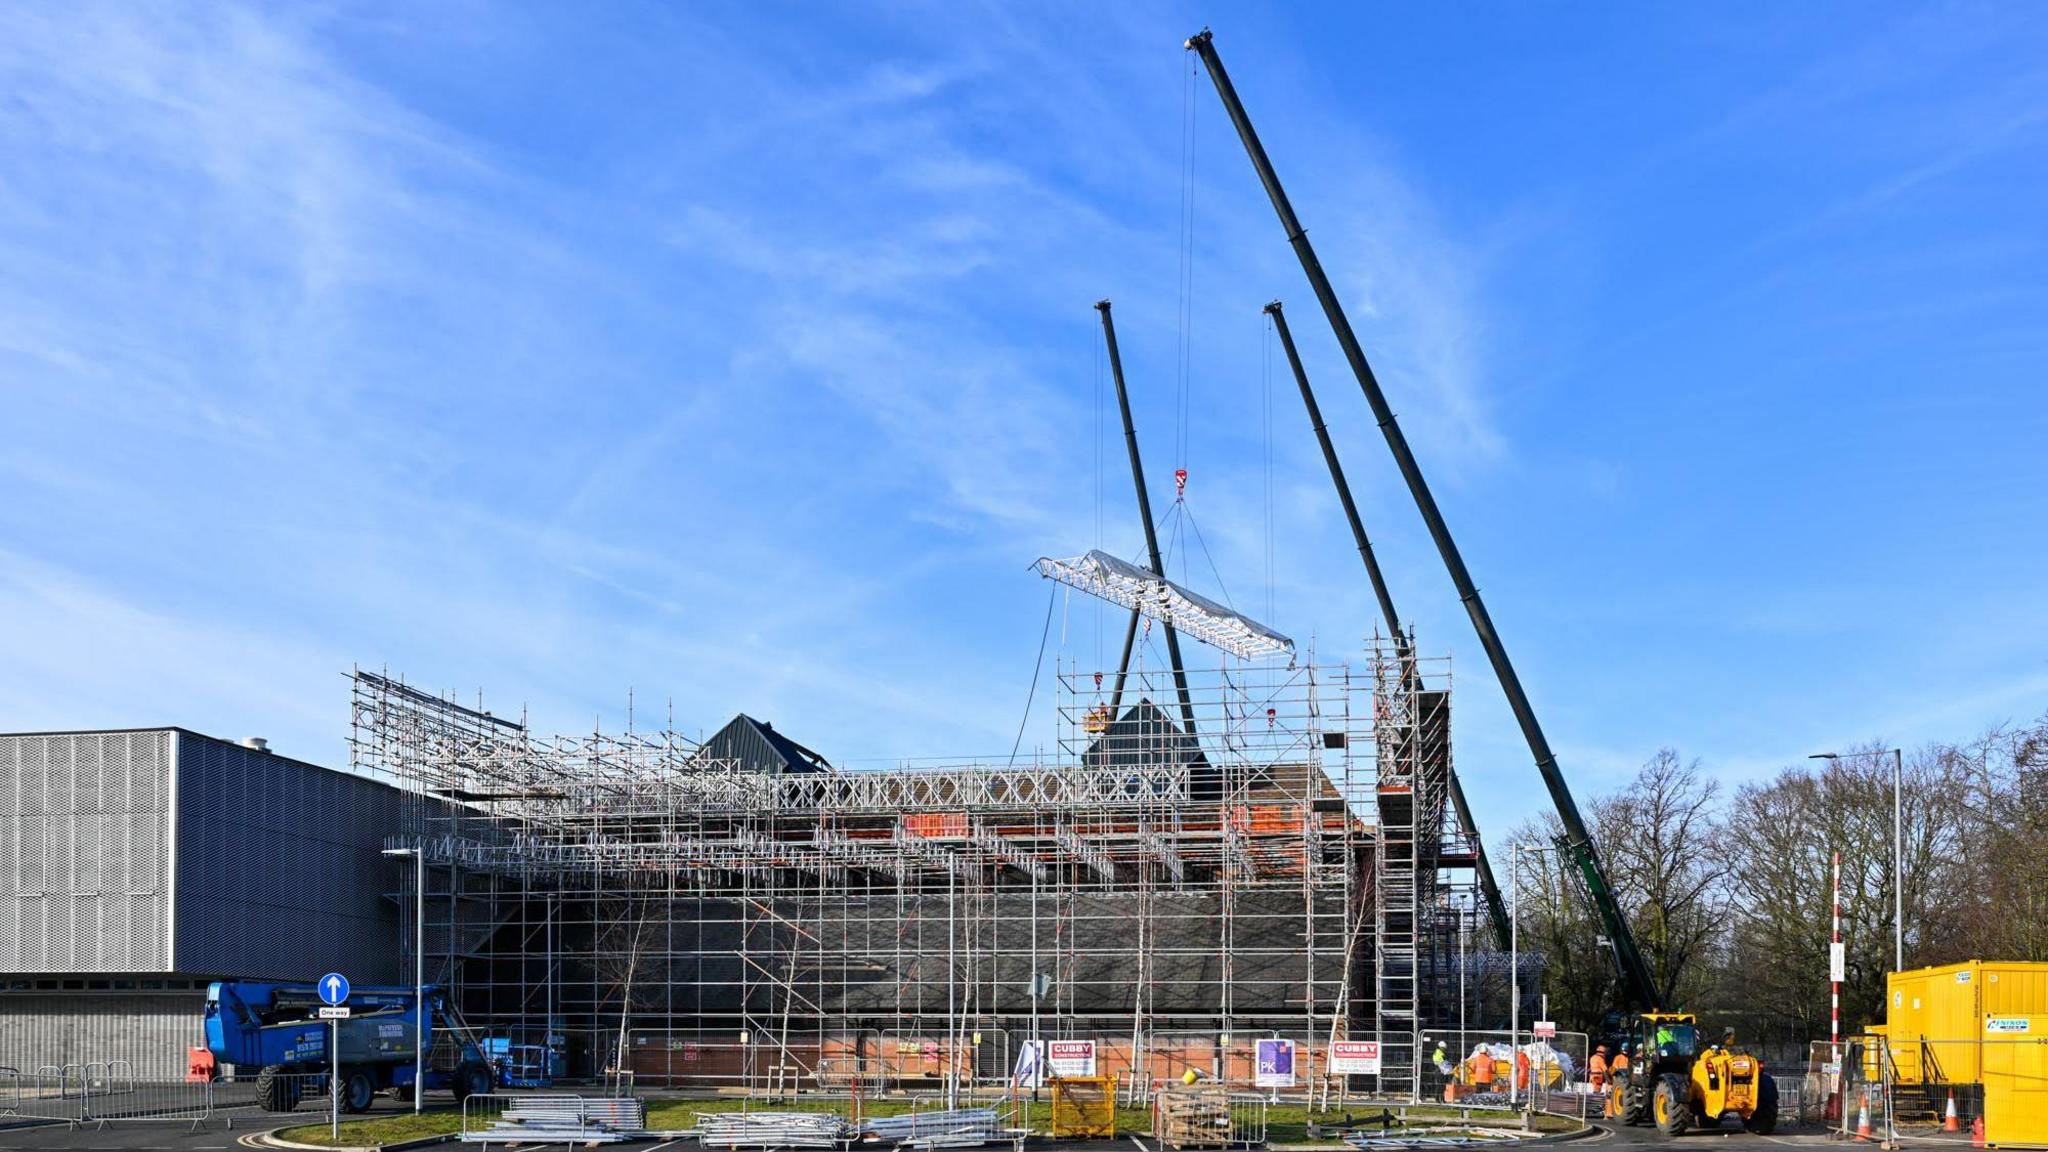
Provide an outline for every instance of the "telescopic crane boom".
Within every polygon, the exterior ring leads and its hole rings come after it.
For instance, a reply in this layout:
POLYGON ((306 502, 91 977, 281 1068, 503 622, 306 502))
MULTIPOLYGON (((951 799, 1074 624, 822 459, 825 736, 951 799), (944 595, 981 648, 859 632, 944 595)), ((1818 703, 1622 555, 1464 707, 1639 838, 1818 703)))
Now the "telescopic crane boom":
POLYGON ((1393 413, 1369 365, 1338 298, 1284 190, 1213 45, 1211 33, 1205 29, 1186 41, 1186 47, 1200 56, 1373 413, 1408 488, 1426 524, 1516 718, 1564 828, 1563 847, 1578 868, 1610 942, 1630 1006, 1647 1011, 1659 1007, 1654 982, 1600 862, 1598 851, 1500 638, 1393 413))
MULTIPOLYGON (((1363 523, 1286 320, 1281 302, 1275 299, 1263 309, 1271 318, 1298 388, 1383 616, 1404 665, 1405 677, 1418 676, 1409 643, 1363 523)), ((1510 927, 1507 911, 1456 771, 1449 772, 1450 798, 1462 831, 1472 839, 1479 882, 1498 944, 1505 949, 1509 945, 1510 927)))
MULTIPOLYGON (((1152 571, 1163 580, 1166 576, 1152 515, 1147 482, 1144 475, 1111 312, 1111 301, 1104 299, 1097 302, 1124 432, 1152 571)), ((1190 737, 1196 733, 1195 718, 1176 630, 1170 623, 1164 625, 1164 633, 1184 726, 1190 737)), ((1110 720, 1113 724, 1117 718, 1141 613, 1134 609, 1128 627, 1110 706, 1110 720)))

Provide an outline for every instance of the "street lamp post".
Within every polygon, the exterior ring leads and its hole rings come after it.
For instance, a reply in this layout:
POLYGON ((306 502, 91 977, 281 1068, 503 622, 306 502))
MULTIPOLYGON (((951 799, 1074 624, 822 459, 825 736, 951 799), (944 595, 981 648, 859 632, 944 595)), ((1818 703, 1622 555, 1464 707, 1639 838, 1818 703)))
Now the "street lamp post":
POLYGON ((1895 971, 1903 971, 1903 862, 1902 795, 1903 759, 1901 748, 1896 747, 1892 750, 1894 762, 1894 859, 1895 933, 1895 971))
MULTIPOLYGON (((1903 836, 1902 803, 1903 749, 1896 747, 1889 750, 1894 762, 1893 796, 1894 800, 1894 918, 1895 956, 1894 971, 1903 971, 1903 836)), ((1809 754, 1810 759, 1838 761, 1844 758, 1844 754, 1836 753, 1809 754)))
POLYGON ((418 1114, 423 1111, 423 1082, 424 1060, 423 1039, 425 1031, 424 968, 424 899, 425 867, 423 847, 416 846, 411 848, 385 849, 382 854, 388 857, 412 857, 416 864, 415 911, 415 1051, 414 1112, 418 1114))
MULTIPOLYGON (((1519 1090, 1515 1078, 1516 1058, 1520 1052, 1519 1039, 1520 992, 1519 987, 1519 895, 1522 884, 1521 857, 1526 848, 1519 841, 1513 847, 1511 869, 1512 877, 1510 895, 1511 986, 1510 992, 1511 1008, 1509 1079, 1509 1101, 1512 1106, 1522 1094, 1519 1090)), ((1529 846, 1526 850, 1532 856, 1546 856, 1555 850, 1529 846)))

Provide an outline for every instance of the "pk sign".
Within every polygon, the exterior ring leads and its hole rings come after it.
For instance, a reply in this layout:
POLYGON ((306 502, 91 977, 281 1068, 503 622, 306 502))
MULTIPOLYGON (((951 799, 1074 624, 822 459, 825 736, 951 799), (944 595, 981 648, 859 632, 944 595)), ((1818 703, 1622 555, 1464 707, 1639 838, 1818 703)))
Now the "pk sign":
POLYGON ((1265 1088, 1292 1087, 1295 1083, 1295 1046, 1293 1040, 1278 1038, 1263 1038, 1255 1041, 1255 1086, 1265 1088))
POLYGON ((347 979, 339 973, 330 972, 321 978, 317 985, 318 994, 323 1003, 332 1006, 341 1004, 347 1000, 350 990, 350 985, 347 979))

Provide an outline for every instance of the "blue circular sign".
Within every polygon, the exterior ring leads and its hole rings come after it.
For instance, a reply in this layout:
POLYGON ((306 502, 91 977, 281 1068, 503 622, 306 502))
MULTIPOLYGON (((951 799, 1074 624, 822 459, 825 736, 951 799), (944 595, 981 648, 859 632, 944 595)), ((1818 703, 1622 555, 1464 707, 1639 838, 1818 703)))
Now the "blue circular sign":
POLYGON ((317 984, 317 990, 321 1000, 328 1005, 337 1006, 345 1002, 349 995, 350 985, 346 977, 338 973, 330 972, 322 977, 317 984))

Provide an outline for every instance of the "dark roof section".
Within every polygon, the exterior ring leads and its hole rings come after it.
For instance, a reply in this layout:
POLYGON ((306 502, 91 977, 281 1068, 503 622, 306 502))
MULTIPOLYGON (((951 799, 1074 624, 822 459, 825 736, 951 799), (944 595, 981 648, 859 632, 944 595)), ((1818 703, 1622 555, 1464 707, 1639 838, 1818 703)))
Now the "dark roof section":
POLYGON ((703 743, 697 757, 704 760, 731 760, 744 770, 773 775, 833 772, 833 766, 820 755, 774 730, 771 723, 740 714, 703 743))
POLYGON ((1198 740, 1148 699, 1141 699, 1111 723, 1096 738, 1084 754, 1083 762, 1087 767, 1098 768, 1165 764, 1176 767, 1207 768, 1209 764, 1198 740))

